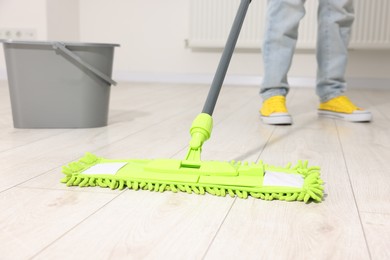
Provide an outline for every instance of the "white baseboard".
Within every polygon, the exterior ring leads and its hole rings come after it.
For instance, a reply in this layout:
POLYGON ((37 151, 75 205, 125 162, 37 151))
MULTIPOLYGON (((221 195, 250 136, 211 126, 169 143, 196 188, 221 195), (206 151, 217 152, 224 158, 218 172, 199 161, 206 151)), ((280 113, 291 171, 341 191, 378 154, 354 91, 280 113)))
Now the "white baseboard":
MULTIPOLYGON (((113 73, 113 78, 118 81, 127 82, 152 83, 173 83, 190 84, 211 84, 213 78, 213 74, 192 74, 146 73, 135 73, 129 72, 117 71, 113 73)), ((361 78, 351 77, 347 78, 348 88, 365 89, 369 88, 378 89, 390 89, 390 78, 361 78)), ((227 75, 223 83, 227 85, 244 85, 260 86, 262 81, 262 77, 254 75, 227 75)), ((316 79, 312 77, 289 77, 289 83, 291 87, 309 87, 314 88, 316 83, 316 79)))
POLYGON ((390 78, 347 78, 348 88, 359 89, 390 89, 390 78))
MULTIPOLYGON (((139 73, 123 72, 117 71, 112 74, 114 79, 120 82, 159 83, 198 84, 211 84, 213 79, 214 75, 210 74, 190 74, 156 73, 139 73)), ((224 82, 227 85, 231 85, 260 86, 262 81, 262 77, 254 75, 226 75, 224 82)), ((311 87, 315 85, 315 79, 309 78, 298 77, 289 79, 291 86, 311 87)))
POLYGON ((0 80, 7 80, 7 73, 5 69, 0 69, 0 80))
MULTIPOLYGON (((210 85, 213 79, 213 74, 186 74, 164 73, 139 73, 124 71, 113 71, 113 79, 119 82, 157 83, 186 84, 205 84, 210 85)), ((369 88, 376 89, 390 89, 390 78, 360 78, 352 77, 347 79, 348 84, 348 88, 352 88, 365 89, 369 88)), ((252 75, 227 75, 223 83, 227 85, 235 85, 256 86, 260 87, 262 80, 262 76, 252 75)), ((315 78, 309 77, 290 77, 289 82, 291 87, 310 87, 314 88, 315 84, 315 78)), ((0 80, 7 80, 7 74, 5 69, 0 69, 0 80)))

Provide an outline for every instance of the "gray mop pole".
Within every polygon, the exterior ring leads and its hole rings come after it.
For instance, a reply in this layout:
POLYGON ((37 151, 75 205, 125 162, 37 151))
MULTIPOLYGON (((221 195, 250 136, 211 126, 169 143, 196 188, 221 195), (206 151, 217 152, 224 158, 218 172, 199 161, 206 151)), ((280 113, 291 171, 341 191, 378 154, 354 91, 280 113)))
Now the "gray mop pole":
POLYGON ((241 0, 241 2, 235 18, 230 32, 225 46, 214 77, 204 106, 202 112, 210 115, 211 116, 213 112, 224 80, 230 63, 231 58, 235 48, 241 29, 243 23, 251 0, 241 0))

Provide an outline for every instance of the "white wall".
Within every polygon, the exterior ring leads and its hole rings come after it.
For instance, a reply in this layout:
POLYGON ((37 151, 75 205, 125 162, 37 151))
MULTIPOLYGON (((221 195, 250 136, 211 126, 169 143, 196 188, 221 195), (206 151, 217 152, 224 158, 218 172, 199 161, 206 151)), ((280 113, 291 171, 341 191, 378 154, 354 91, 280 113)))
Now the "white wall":
MULTIPOLYGON (((80 2, 81 24, 81 40, 88 41, 117 42, 122 45, 117 51, 115 68, 120 71, 136 73, 195 74, 213 74, 221 52, 209 51, 205 52, 193 51, 185 47, 185 41, 189 33, 189 0, 151 0, 147 1, 141 0, 134 0, 130 1, 120 0, 107 1, 101 0, 84 0, 80 2), (116 28, 115 31, 109 28, 116 28)), ((247 74, 258 74, 261 70, 261 61, 259 53, 240 53, 234 56, 231 66, 232 73, 247 74)))
MULTIPOLYGON (((112 43, 122 44, 116 51, 114 68, 117 79, 144 80, 180 78, 179 80, 206 78, 208 80, 212 77, 220 56, 220 51, 194 51, 185 47, 185 40, 189 34, 189 0, 83 0, 0 0, 0 27, 33 27, 37 29, 37 40, 55 40, 112 43)), ((390 80, 390 50, 374 51, 365 51, 357 50, 351 52, 347 76, 353 78, 378 79, 382 82, 390 80)), ((263 72, 262 60, 260 51, 238 51, 233 57, 229 71, 229 75, 240 75, 254 77, 256 85, 263 72)), ((290 78, 309 78, 311 84, 316 74, 315 57, 313 52, 298 53, 295 55, 292 67, 289 74, 290 78)), ((0 74, 5 71, 4 57, 1 52, 0 61, 0 74)))
MULTIPOLYGON (((79 0, 0 0, 0 28, 15 29, 35 29, 36 33, 36 40, 41 41, 51 40, 74 41, 79 41, 79 0)), ((0 79, 6 77, 6 68, 4 54, 2 50, 0 53, 0 79)))
POLYGON ((0 0, 0 28, 37 28, 37 38, 45 39, 47 34, 46 25, 46 0, 0 0))
MULTIPOLYGON (((149 73, 210 73, 215 67, 219 54, 211 52, 207 53, 195 53, 185 47, 185 40, 188 36, 188 14, 189 2, 185 0, 151 0, 147 1, 141 0, 124 1, 118 0, 107 1, 103 0, 84 0, 80 2, 81 24, 81 39, 85 41, 112 42, 122 44, 117 51, 115 69, 122 71, 149 73)), ((254 60, 251 55, 240 55, 237 59, 246 61, 259 68, 259 63, 254 60)))
MULTIPOLYGON (((46 0, 35 0, 31 1, 25 0, 0 0, 0 27, 10 29, 21 28, 19 29, 26 28, 26 29, 35 28, 36 30, 36 34, 39 39, 45 40, 47 36, 47 30, 46 23, 47 25, 46 14, 46 0)), ((1 50, 0 55, 0 76, 4 77, 5 71, 5 62, 3 50, 1 50)))
POLYGON ((47 39, 55 41, 79 41, 80 36, 79 33, 79 23, 80 25, 79 16, 80 18, 79 9, 79 0, 46 0, 47 2, 47 39))

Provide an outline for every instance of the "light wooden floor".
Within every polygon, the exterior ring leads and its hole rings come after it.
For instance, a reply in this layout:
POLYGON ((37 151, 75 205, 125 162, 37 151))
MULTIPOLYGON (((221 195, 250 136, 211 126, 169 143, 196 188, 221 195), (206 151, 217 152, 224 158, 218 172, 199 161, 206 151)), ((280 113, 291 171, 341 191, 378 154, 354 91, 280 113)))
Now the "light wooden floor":
POLYGON ((256 161, 260 159, 269 164, 282 165, 302 159, 309 159, 310 165, 321 165, 326 194, 324 202, 306 204, 299 202, 264 201, 251 198, 245 200, 219 197, 129 190, 120 191, 97 188, 69 188, 59 182, 62 177, 61 166, 79 158, 87 151, 109 158, 182 158, 186 152, 190 124, 202 108, 209 86, 125 84, 112 88, 109 127, 89 129, 13 129, 7 82, 1 82, 0 89, 0 259, 242 259, 390 259, 390 90, 350 90, 349 95, 354 102, 373 111, 374 121, 369 124, 356 124, 330 119, 319 119, 316 114, 317 99, 313 89, 293 89, 288 97, 288 106, 294 118, 293 126, 269 126, 261 123, 258 114, 260 100, 255 87, 224 87, 214 115, 215 126, 212 137, 204 146, 202 157, 209 160, 243 160, 256 161))

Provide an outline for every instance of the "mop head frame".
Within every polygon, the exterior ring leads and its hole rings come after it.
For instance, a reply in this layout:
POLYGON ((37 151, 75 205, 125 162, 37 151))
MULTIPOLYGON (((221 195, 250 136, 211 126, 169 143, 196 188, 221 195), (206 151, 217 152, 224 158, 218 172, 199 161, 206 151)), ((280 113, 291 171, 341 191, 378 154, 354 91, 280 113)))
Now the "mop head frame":
POLYGON ((299 161, 294 166, 290 163, 284 167, 278 167, 265 164, 261 161, 257 163, 206 161, 202 161, 196 165, 189 165, 185 160, 167 159, 158 159, 154 160, 148 159, 106 159, 87 152, 84 157, 63 167, 63 172, 66 176, 60 181, 68 186, 93 187, 98 186, 104 188, 117 189, 122 190, 126 188, 137 190, 183 192, 201 194, 207 193, 218 196, 230 195, 231 197, 248 198, 248 196, 265 200, 301 201, 307 202, 311 201, 320 202, 323 197, 323 182, 320 177, 320 168, 315 166, 308 167, 308 162, 299 161))

